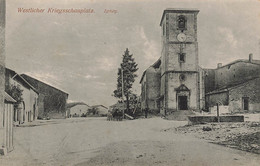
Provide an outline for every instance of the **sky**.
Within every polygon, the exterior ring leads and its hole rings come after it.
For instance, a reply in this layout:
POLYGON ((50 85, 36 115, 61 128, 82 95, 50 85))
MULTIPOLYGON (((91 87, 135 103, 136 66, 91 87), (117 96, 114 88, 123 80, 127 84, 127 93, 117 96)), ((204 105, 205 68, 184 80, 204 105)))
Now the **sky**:
POLYGON ((127 47, 138 65, 138 76, 132 90, 139 95, 141 88, 139 82, 143 71, 155 62, 161 55, 161 30, 159 24, 164 9, 169 8, 191 8, 199 9, 198 22, 199 65, 204 68, 216 68, 217 63, 221 63, 226 64, 238 59, 248 59, 249 53, 253 53, 254 59, 260 59, 260 1, 254 0, 220 0, 218 1, 210 0, 126 0, 122 1, 116 0, 25 0, 7 0, 6 29, 6 66, 14 70, 20 74, 24 73, 29 75, 69 93, 69 102, 76 101, 84 102, 90 105, 101 104, 109 106, 115 103, 118 100, 111 95, 116 88, 117 71, 122 60, 122 55, 127 47), (72 8, 76 9, 80 8, 93 9, 95 13, 73 14, 67 14, 47 13, 48 8, 68 9, 72 8), (34 8, 45 9, 44 13, 19 13, 17 8, 34 8), (105 13, 104 10, 112 10, 117 13, 105 13))

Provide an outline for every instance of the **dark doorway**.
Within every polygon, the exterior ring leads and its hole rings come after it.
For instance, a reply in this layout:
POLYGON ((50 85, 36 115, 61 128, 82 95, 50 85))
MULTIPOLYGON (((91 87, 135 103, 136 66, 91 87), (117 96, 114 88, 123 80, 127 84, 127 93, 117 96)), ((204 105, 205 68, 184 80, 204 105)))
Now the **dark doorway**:
POLYGON ((243 110, 249 110, 249 98, 247 97, 243 97, 243 110))
POLYGON ((179 110, 188 110, 187 97, 188 96, 178 96, 178 102, 179 110))

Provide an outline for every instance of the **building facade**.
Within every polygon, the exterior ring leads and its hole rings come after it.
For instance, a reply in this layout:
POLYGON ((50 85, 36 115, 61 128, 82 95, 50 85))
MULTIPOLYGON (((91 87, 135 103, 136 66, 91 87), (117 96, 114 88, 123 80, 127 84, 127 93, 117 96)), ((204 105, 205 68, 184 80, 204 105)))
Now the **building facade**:
POLYGON ((254 60, 251 53, 248 60, 238 60, 223 66, 219 63, 217 69, 204 69, 199 66, 198 44, 197 35, 197 16, 200 10, 176 9, 165 9, 160 23, 161 29, 161 40, 162 46, 161 57, 152 65, 148 69, 144 71, 140 82, 141 86, 141 109, 147 108, 151 111, 160 113, 166 115, 184 112, 206 110, 213 109, 218 103, 226 108, 228 113, 239 112, 244 110, 255 111, 260 111, 259 105, 260 95, 259 90, 260 64, 260 60, 254 60))
POLYGON ((160 24, 161 28, 161 32, 162 50, 160 59, 153 65, 145 71, 140 82, 142 85, 142 108, 147 107, 154 110, 156 112, 160 111, 164 115, 174 112, 184 110, 198 110, 202 108, 201 101, 203 96, 200 91, 200 68, 198 64, 198 53, 197 30, 197 15, 199 10, 168 9, 167 9, 163 13, 160 24))
POLYGON ((141 84, 142 89, 141 94, 141 108, 147 108, 149 105, 149 110, 155 113, 159 113, 160 105, 160 97, 161 73, 159 68, 158 68, 161 62, 159 59, 155 64, 148 68, 143 74, 140 82, 141 84))
POLYGON ((22 101, 19 105, 14 111, 14 121, 19 123, 19 124, 36 120, 38 116, 38 93, 36 89, 22 77, 14 71, 10 69, 6 68, 5 73, 5 88, 8 93, 8 89, 9 89, 13 86, 19 87, 22 91, 22 101))
POLYGON ((200 109, 199 101, 199 77, 198 54, 197 29, 197 18, 198 10, 188 10, 168 9, 164 11, 160 24, 162 33, 162 37, 161 74, 161 104, 162 108, 161 112, 164 113, 163 111, 167 110, 169 112, 181 110, 187 110, 191 109, 196 110, 200 109))
POLYGON ((38 118, 40 118, 40 119, 49 117, 50 118, 67 118, 66 105, 68 97, 69 94, 59 89, 45 83, 32 77, 25 74, 20 75, 26 80, 39 92, 38 103, 38 118))

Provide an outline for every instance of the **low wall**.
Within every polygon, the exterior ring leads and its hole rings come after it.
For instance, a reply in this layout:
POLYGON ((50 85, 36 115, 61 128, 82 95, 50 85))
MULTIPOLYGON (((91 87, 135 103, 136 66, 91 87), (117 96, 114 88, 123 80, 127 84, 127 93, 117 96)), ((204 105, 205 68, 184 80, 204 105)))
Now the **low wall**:
POLYGON ((195 115, 195 113, 194 113, 190 110, 184 110, 178 111, 168 110, 167 112, 166 119, 169 120, 185 121, 187 121, 189 116, 195 115))
MULTIPOLYGON (((207 123, 218 122, 218 120, 217 116, 188 116, 189 125, 190 124, 202 124, 207 123)), ((231 115, 223 116, 224 115, 220 116, 220 122, 244 122, 244 116, 240 115, 231 115)))
MULTIPOLYGON (((225 106, 221 105, 219 107, 219 114, 227 114, 231 113, 229 110, 229 106, 225 106)), ((217 106, 213 106, 215 107, 210 107, 209 110, 211 114, 217 115, 217 106)))

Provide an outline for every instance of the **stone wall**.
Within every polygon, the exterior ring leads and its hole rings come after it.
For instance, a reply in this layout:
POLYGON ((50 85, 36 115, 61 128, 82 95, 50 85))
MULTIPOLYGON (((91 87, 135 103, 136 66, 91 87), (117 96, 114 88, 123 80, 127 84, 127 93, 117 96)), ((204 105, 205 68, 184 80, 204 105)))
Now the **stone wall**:
POLYGON ((159 112, 159 105, 160 89, 160 70, 159 68, 149 67, 146 71, 142 81, 141 84, 142 88, 142 92, 141 97, 142 97, 141 104, 141 108, 144 109, 148 106, 149 110, 154 112, 157 113, 159 112))
POLYGON ((160 94, 160 70, 159 68, 157 69, 150 67, 147 71, 147 90, 148 106, 151 111, 155 112, 159 112, 159 104, 156 102, 159 100, 160 94))
MULTIPOLYGON (((192 125, 199 124, 210 123, 214 122, 218 122, 218 120, 217 116, 190 116, 188 117, 189 121, 189 124, 194 124, 192 125)), ((233 116, 225 116, 223 115, 218 118, 220 118, 220 122, 244 122, 244 116, 237 116, 239 115, 233 116)))
POLYGON ((146 103, 147 94, 146 81, 147 83, 146 78, 146 70, 142 79, 141 86, 141 109, 145 109, 147 104, 146 103))
POLYGON ((205 84, 205 93, 211 92, 211 91, 215 90, 215 69, 203 69, 205 72, 205 80, 204 78, 205 84))
POLYGON ((181 82, 179 78, 181 73, 169 73, 168 76, 169 81, 168 84, 168 92, 167 90, 168 96, 168 109, 175 110, 177 109, 177 101, 176 88, 177 88, 183 84, 190 90, 188 99, 188 103, 189 109, 191 109, 195 110, 199 109, 199 102, 197 93, 198 95, 199 93, 198 88, 198 84, 195 84, 199 81, 197 80, 198 78, 197 73, 185 73, 186 79, 185 81, 181 82))
POLYGON ((167 104, 165 103, 167 102, 166 99, 166 75, 164 75, 161 77, 161 81, 160 96, 161 96, 160 103, 160 108, 161 106, 160 111, 160 113, 164 115, 165 115, 165 111, 166 107, 167 104))
POLYGON ((259 78, 260 72, 260 65, 250 63, 241 61, 242 62, 239 62, 221 67, 215 70, 215 87, 216 89, 227 86, 231 85, 237 82, 243 82, 246 80, 248 80, 258 76, 259 78))
POLYGON ((36 88, 37 92, 38 91, 40 96, 38 102, 39 108, 38 110, 39 114, 39 118, 47 117, 54 118, 65 118, 66 116, 65 111, 66 113, 66 103, 68 98, 68 94, 58 89, 51 86, 40 81, 23 74, 22 77, 24 77, 32 86, 36 88))
POLYGON ((207 110, 209 107, 213 107, 217 105, 217 103, 221 105, 227 106, 228 104, 229 106, 229 92, 227 91, 223 91, 225 92, 218 93, 207 95, 206 96, 207 110))
POLYGON ((196 45, 194 44, 186 44, 183 46, 185 50, 183 51, 186 55, 185 56, 185 63, 179 62, 179 55, 178 55, 180 52, 180 45, 174 44, 169 44, 169 51, 167 57, 168 61, 166 61, 168 71, 196 71, 198 70, 198 66, 196 49, 196 45))
POLYGON ((230 90, 229 95, 230 95, 229 99, 229 103, 230 107, 229 106, 230 112, 236 113, 234 112, 245 112, 245 110, 243 110, 243 102, 242 98, 244 97, 248 97, 249 101, 249 112, 260 112, 260 78, 259 78, 252 80, 240 86, 234 88, 230 90))
POLYGON ((199 66, 198 82, 199 80, 199 96, 198 94, 199 102, 199 108, 205 110, 205 71, 201 68, 199 66))
POLYGON ((38 99, 37 104, 38 102, 38 117, 36 118, 40 117, 38 118, 43 118, 44 116, 44 96, 45 98, 44 94, 40 93, 39 94, 38 99))

